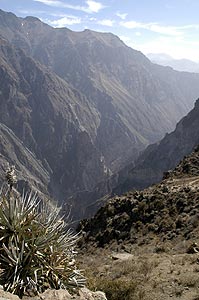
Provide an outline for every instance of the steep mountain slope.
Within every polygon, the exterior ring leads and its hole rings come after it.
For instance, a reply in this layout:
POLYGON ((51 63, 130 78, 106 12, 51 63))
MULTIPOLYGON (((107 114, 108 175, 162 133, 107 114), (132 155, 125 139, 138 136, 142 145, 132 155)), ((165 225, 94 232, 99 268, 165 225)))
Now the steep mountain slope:
POLYGON ((129 170, 124 170, 120 174, 119 183, 118 187, 113 191, 116 193, 121 193, 130 189, 137 188, 144 188, 148 186, 161 180, 163 173, 175 167, 175 166, 183 157, 191 152, 195 146, 199 144, 199 99, 198 99, 193 110, 177 124, 176 128, 172 133, 168 134, 159 142, 155 144, 149 146, 142 154, 139 158, 134 167, 129 170))
POLYGON ((68 196, 77 191, 86 189, 90 190, 99 182, 107 176, 106 168, 101 155, 92 142, 92 133, 96 130, 98 119, 97 114, 87 101, 84 96, 72 88, 64 81, 26 55, 22 50, 13 47, 6 41, 0 38, 0 84, 1 88, 0 99, 0 121, 12 130, 21 140, 25 146, 33 151, 37 157, 48 171, 50 175, 50 179, 48 187, 49 193, 61 202, 68 196))
POLYGON ((50 68, 66 81, 71 84, 85 95, 90 104, 94 107, 99 117, 97 127, 92 137, 95 145, 103 155, 107 167, 113 172, 117 171, 130 160, 134 159, 147 144, 158 140, 168 131, 172 130, 178 120, 192 108, 194 99, 199 95, 199 74, 181 74, 168 68, 158 67, 152 64, 143 54, 128 47, 117 37, 112 34, 95 32, 88 30, 81 32, 74 32, 65 28, 55 29, 32 17, 18 18, 12 14, 0 11, 0 33, 14 45, 23 49, 26 53, 50 68))
POLYGON ((48 172, 41 163, 41 162, 37 160, 35 156, 29 149, 24 146, 22 140, 21 142, 14 133, 7 127, 4 124, 0 123, 0 181, 2 184, 5 180, 5 172, 9 165, 15 165, 16 169, 18 184, 17 182, 18 189, 28 188, 31 187, 35 190, 39 191, 43 197, 47 196, 48 194, 47 188, 50 180, 50 176, 48 172))
POLYGON ((123 241, 128 244, 138 244, 142 241, 149 244, 153 239, 158 237, 164 241, 169 240, 197 238, 198 236, 199 221, 198 217, 199 213, 199 207, 198 203, 199 197, 199 145, 192 154, 184 159, 160 184, 151 187, 142 191, 131 191, 121 196, 116 196, 108 202, 105 206, 100 209, 94 217, 89 220, 83 220, 80 226, 84 233, 83 245, 90 242, 98 246, 103 246, 111 242, 115 242, 119 243, 123 241))
POLYGON ((115 177, 110 177, 137 157, 140 151, 144 149, 148 143, 156 141, 166 132, 171 130, 179 119, 190 110, 193 105, 193 100, 199 95, 199 74, 193 74, 176 72, 171 69, 153 65, 143 54, 128 47, 117 37, 108 33, 99 33, 88 30, 81 32, 73 32, 65 28, 61 29, 55 29, 43 23, 35 17, 19 18, 12 14, 0 11, 0 122, 9 127, 31 152, 35 153, 36 157, 48 172, 50 177, 48 188, 48 193, 61 203, 76 205, 73 211, 81 218, 85 213, 86 207, 110 192, 115 183, 115 177))

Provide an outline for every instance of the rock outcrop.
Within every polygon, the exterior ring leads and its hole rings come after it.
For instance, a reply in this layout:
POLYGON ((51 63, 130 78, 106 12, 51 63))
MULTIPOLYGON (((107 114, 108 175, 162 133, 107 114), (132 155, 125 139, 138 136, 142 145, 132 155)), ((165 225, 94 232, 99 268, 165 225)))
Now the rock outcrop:
MULTIPOLYGON (((30 297, 25 296, 21 299, 25 300, 42 300, 40 299, 47 300, 73 300, 71 299, 78 300, 107 300, 107 299, 104 293, 99 291, 93 292, 87 289, 87 288, 83 288, 79 290, 79 295, 73 295, 73 296, 66 290, 47 290, 42 294, 38 295, 40 296, 30 297)), ((19 300, 20 298, 17 296, 6 292, 2 290, 0 290, 0 299, 3 300, 19 300)))

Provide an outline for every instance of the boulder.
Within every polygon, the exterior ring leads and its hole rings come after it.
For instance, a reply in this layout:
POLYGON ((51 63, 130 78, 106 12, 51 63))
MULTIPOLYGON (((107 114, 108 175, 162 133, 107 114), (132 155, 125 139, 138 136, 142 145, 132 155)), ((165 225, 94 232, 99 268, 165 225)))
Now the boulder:
MULTIPOLYGON (((23 297, 23 300, 56 300, 81 300, 107 300, 107 299, 104 293, 100 291, 94 292, 93 292, 86 288, 82 288, 79 292, 79 295, 70 295, 68 291, 66 290, 47 290, 43 293, 38 296, 32 297, 23 297)), ((15 300, 15 298, 5 298, 5 300, 15 300)), ((0 297, 0 300, 4 300, 3 298, 1 299, 0 297)), ((17 296, 16 300, 19 299, 17 296)))

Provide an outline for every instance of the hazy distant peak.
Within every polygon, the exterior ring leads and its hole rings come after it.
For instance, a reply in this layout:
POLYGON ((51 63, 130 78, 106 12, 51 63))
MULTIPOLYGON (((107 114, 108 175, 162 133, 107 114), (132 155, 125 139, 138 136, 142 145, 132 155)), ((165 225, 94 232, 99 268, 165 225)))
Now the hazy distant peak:
POLYGON ((155 54, 157 53, 150 53, 146 56, 154 63, 159 64, 165 66, 169 66, 178 71, 182 71, 189 72, 199 73, 199 63, 193 61, 188 59, 182 58, 184 59, 175 59, 168 55, 168 54, 161 53, 155 54))

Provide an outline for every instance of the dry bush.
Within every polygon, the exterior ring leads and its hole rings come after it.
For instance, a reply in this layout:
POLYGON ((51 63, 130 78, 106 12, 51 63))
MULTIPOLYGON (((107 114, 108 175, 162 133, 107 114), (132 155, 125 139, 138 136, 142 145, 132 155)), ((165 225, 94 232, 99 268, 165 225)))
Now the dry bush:
POLYGON ((130 300, 134 299, 136 287, 138 285, 133 281, 123 279, 107 280, 107 278, 99 278, 93 282, 91 280, 89 283, 89 288, 93 290, 102 290, 106 295, 107 299, 112 300, 130 300))

